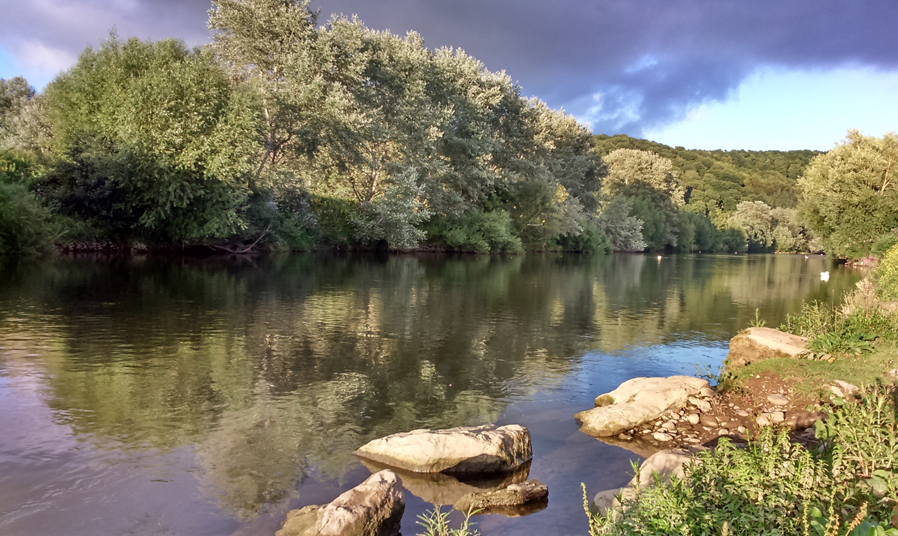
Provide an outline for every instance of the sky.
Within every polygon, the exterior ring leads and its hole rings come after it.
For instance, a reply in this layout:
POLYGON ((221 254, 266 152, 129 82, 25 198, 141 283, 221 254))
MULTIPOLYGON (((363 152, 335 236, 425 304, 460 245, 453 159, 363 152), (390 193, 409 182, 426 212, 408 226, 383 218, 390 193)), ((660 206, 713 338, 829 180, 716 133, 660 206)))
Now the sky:
MULTIPOLYGON (((693 149, 757 150, 830 149, 852 128, 875 137, 898 129, 898 1, 890 0, 602 0, 312 0, 323 24, 334 14, 357 15, 371 28, 400 34, 416 30, 431 49, 452 45, 481 60, 491 71, 504 71, 521 86, 522 95, 539 97, 553 107, 565 109, 597 134, 624 134, 693 149)), ((21 75, 39 89, 77 61, 78 54, 87 46, 97 46, 114 27, 119 36, 153 40, 174 36, 193 46, 210 42, 206 22, 210 0, 0 0, 0 79, 21 75)))

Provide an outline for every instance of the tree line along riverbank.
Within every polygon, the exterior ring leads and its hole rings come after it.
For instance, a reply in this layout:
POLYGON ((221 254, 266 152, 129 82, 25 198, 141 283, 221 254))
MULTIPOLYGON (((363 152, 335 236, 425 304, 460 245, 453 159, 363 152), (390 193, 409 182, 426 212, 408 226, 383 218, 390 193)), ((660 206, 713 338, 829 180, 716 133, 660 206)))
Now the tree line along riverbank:
POLYGON ((17 256, 53 249, 179 250, 188 248, 235 253, 326 248, 430 249, 478 252, 564 251, 738 251, 826 252, 848 259, 880 254, 894 242, 898 219, 895 179, 898 142, 893 133, 877 139, 853 132, 832 152, 689 151, 622 136, 594 136, 570 115, 527 97, 506 74, 492 72, 458 48, 429 49, 415 32, 402 37, 369 29, 359 20, 340 17, 321 22, 306 1, 218 0, 209 12, 210 45, 193 49, 174 39, 153 42, 111 35, 96 48, 87 48, 73 67, 60 74, 38 94, 22 77, 0 81, 0 256, 17 256))

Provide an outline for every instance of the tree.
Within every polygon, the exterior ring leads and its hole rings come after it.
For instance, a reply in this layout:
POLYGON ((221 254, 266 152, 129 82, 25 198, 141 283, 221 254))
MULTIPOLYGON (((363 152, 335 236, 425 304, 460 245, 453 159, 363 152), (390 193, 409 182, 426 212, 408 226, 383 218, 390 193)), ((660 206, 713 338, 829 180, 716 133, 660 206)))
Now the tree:
POLYGON ((252 193, 247 178, 254 167, 259 121, 254 113, 253 96, 234 89, 210 53, 202 50, 189 51, 180 41, 168 40, 151 43, 133 39, 121 43, 114 35, 97 50, 87 49, 73 68, 59 76, 45 90, 44 97, 57 165, 45 176, 44 185, 65 214, 88 220, 118 238, 136 237, 157 242, 202 242, 210 238, 227 238, 247 228, 246 206, 252 193))
POLYGON ((870 253, 874 240, 898 227, 898 135, 891 133, 879 138, 864 136, 855 130, 851 130, 842 144, 812 161, 799 181, 802 194, 800 213, 811 229, 820 236, 827 251, 839 257, 859 258, 870 253))
POLYGON ((276 169, 284 153, 291 149, 298 151, 308 149, 309 141, 304 130, 314 130, 315 114, 321 110, 327 83, 324 77, 324 69, 327 65, 319 56, 315 47, 317 14, 309 11, 310 0, 214 0, 210 9, 208 25, 213 37, 212 49, 233 79, 250 86, 258 93, 265 122, 264 147, 256 169, 256 177, 267 167, 276 169))

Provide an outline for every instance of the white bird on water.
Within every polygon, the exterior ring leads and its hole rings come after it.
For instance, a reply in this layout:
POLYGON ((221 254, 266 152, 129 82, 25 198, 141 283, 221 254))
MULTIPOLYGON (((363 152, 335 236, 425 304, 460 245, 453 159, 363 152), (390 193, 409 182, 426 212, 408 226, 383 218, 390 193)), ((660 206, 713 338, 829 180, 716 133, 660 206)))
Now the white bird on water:
POLYGON ((830 275, 829 271, 824 271, 826 272, 821 272, 820 276, 822 281, 828 282, 830 277, 830 275))

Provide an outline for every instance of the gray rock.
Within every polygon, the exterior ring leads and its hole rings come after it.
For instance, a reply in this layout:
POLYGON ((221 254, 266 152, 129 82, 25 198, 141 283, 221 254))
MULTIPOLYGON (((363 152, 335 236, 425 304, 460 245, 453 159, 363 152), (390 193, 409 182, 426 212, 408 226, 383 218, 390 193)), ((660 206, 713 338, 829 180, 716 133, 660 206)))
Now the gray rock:
POLYGON ((700 395, 703 397, 709 398, 713 398, 714 397, 716 393, 713 389, 709 387, 701 388, 700 395))
POLYGON ((807 351, 807 338, 785 333, 774 329, 763 327, 752 327, 737 334, 730 342, 730 350, 725 362, 726 368, 731 370, 758 361, 780 357, 791 357, 796 358, 802 353, 807 351))
POLYGON ((689 397, 688 402, 704 413, 711 411, 711 405, 708 401, 695 397, 689 397))
POLYGON ((374 440, 355 451, 357 456, 379 463, 413 472, 428 473, 444 472, 451 473, 490 473, 510 471, 532 459, 532 447, 529 431, 521 425, 494 426, 486 425, 474 427, 463 427, 441 430, 419 430, 397 434, 374 440))
POLYGON ((688 422, 692 425, 698 425, 700 421, 700 415, 696 414, 690 414, 687 418, 688 422))
POLYGON ((835 387, 844 394, 836 396, 845 397, 850 397, 854 395, 859 392, 859 388, 852 384, 839 380, 835 380, 832 387, 835 387))
POLYGON ((772 412, 769 414, 771 422, 776 423, 781 423, 785 421, 785 413, 780 411, 781 412, 772 412))
POLYGON ((405 506, 400 479, 392 471, 386 470, 372 475, 360 485, 342 494, 329 504, 324 506, 310 506, 288 512, 282 527, 275 536, 393 536, 398 534, 401 519, 405 506))
POLYGON ((756 421, 759 426, 769 426, 771 423, 770 415, 767 413, 763 413, 757 417, 756 421))
POLYGON ((701 424, 706 427, 711 428, 718 428, 719 424, 718 420, 713 416, 709 415, 701 415, 700 420, 701 424))
MULTIPOLYGON (((654 475, 658 475, 660 483, 669 484, 671 475, 681 479, 685 477, 685 465, 693 459, 689 454, 682 451, 668 450, 663 450, 649 457, 640 465, 639 476, 639 486, 643 489, 653 485, 655 481, 654 475)), ((636 495, 636 478, 634 477, 625 488, 607 490, 596 495, 593 502, 603 516, 610 508, 619 508, 621 504, 617 498, 619 494, 624 500, 633 499, 636 495)))
POLYGON ((746 411, 742 410, 739 410, 735 413, 739 416, 744 418, 745 417, 749 417, 750 414, 746 411))
POLYGON ((601 437, 614 436, 622 432, 655 420, 667 412, 685 405, 689 397, 698 394, 702 388, 708 386, 707 381, 687 376, 675 376, 668 378, 636 378, 626 381, 613 391, 596 398, 603 404, 595 408, 577 413, 575 417, 581 422, 580 430, 586 434, 601 437))
POLYGON ((661 432, 656 432, 653 434, 653 438, 658 441, 663 442, 668 442, 672 440, 673 440, 673 436, 669 434, 661 432))
POLYGON ((770 394, 767 398, 768 402, 776 406, 783 406, 788 405, 789 402, 787 398, 781 394, 770 394))
POLYGON ((676 424, 672 422, 668 421, 668 422, 663 423, 661 427, 665 430, 670 431, 676 430, 676 424))
POLYGON ((536 480, 529 480, 522 483, 510 485, 506 489, 481 493, 474 493, 466 495, 453 505, 455 509, 462 512, 471 512, 476 510, 484 514, 501 512, 511 507, 518 507, 532 502, 548 500, 548 487, 536 480))

